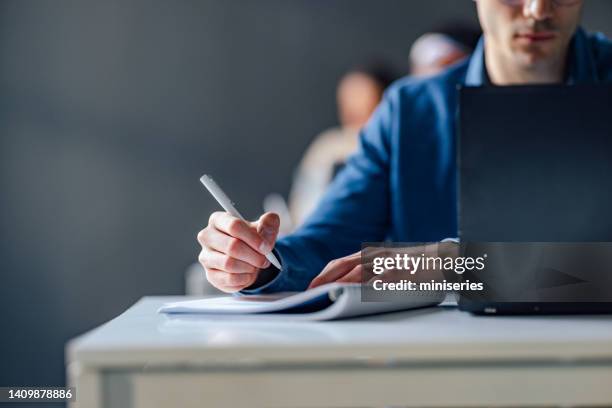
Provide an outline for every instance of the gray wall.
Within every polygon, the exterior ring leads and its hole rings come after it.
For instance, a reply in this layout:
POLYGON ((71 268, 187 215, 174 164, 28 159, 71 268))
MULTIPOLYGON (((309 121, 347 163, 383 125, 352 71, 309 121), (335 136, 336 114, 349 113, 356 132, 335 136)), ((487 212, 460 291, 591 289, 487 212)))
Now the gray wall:
MULTIPOLYGON (((320 130, 335 124, 334 87, 343 70, 371 55, 384 56, 403 66, 410 44, 417 34, 449 18, 475 20, 473 3, 468 0, 348 0, 70 1, 6 0, 0 3, 0 239, 0 307, 3 323, 0 333, 0 385, 60 384, 64 381, 63 348, 66 340, 113 317, 144 295, 183 293, 183 269, 197 258, 195 235, 217 207, 197 181, 202 172, 213 173, 248 216, 257 216, 265 193, 276 191, 287 194, 293 169, 307 144, 320 130)), ((612 32, 612 1, 588 0, 585 20, 588 28, 612 32)))

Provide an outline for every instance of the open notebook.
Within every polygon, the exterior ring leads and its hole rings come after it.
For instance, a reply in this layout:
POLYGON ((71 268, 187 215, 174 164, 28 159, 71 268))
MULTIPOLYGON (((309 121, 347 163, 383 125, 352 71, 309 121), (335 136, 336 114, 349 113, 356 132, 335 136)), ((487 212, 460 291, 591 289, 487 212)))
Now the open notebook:
POLYGON ((265 318, 287 318, 293 320, 329 320, 405 310, 437 305, 444 300, 444 292, 425 292, 407 293, 390 301, 366 302, 361 302, 361 284, 342 284, 332 283, 302 292, 294 292, 274 294, 217 297, 168 303, 160 308, 158 312, 169 314, 199 314, 212 316, 265 318))

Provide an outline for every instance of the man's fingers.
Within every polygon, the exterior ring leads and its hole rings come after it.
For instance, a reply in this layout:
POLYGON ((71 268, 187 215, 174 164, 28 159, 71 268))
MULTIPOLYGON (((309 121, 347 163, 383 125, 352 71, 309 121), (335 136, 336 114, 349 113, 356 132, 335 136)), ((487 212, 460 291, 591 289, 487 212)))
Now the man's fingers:
POLYGON ((261 216, 257 223, 257 231, 260 235, 268 244, 273 249, 279 231, 280 225, 280 217, 274 213, 270 212, 261 216))
POLYGON ((309 286, 309 289, 320 286, 327 283, 334 282, 352 270, 356 265, 360 263, 360 257, 356 257, 352 254, 351 256, 334 260, 329 263, 317 277, 315 277, 309 286))
POLYGON ((230 236, 237 238, 249 245, 252 249, 265 255, 270 252, 272 248, 269 243, 264 240, 248 223, 227 213, 221 212, 217 212, 212 214, 208 224, 211 225, 218 230, 223 232, 230 236))
POLYGON ((269 267, 269 261, 260 253, 256 251, 239 239, 230 236, 218 230, 212 230, 207 232, 206 247, 210 249, 221 253, 230 257, 247 263, 259 269, 269 267))
POLYGON ((216 269, 231 273, 245 274, 257 274, 260 268, 254 266, 246 262, 214 250, 206 248, 203 248, 200 258, 200 261, 205 268, 210 269, 216 269))
POLYGON ((257 275, 255 274, 241 274, 231 273, 215 269, 207 269, 206 272, 208 280, 216 287, 225 292, 230 293, 236 292, 250 286, 255 282, 257 275))
POLYGON ((363 276, 363 270, 362 265, 356 265, 351 271, 340 278, 335 282, 342 283, 360 283, 364 281, 363 276))
POLYGON ((273 248, 280 224, 278 216, 272 213, 266 214, 254 225, 224 212, 216 212, 211 215, 208 226, 198 233, 197 238, 202 247, 199 260, 206 270, 207 279, 216 287, 229 293, 238 291, 253 284, 256 280, 260 269, 269 267, 270 263, 265 257, 273 248))

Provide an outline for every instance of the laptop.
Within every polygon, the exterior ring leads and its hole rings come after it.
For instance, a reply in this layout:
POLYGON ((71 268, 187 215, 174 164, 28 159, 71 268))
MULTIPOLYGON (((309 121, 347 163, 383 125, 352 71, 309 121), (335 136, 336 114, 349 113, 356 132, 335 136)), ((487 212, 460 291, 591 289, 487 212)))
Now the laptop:
POLYGON ((463 87, 459 91, 458 139, 459 190, 459 233, 464 253, 473 256, 486 256, 487 264, 485 270, 472 272, 461 278, 482 282, 486 290, 460 294, 459 306, 462 310, 485 314, 523 314, 612 313, 612 85, 592 85, 566 86, 463 87))

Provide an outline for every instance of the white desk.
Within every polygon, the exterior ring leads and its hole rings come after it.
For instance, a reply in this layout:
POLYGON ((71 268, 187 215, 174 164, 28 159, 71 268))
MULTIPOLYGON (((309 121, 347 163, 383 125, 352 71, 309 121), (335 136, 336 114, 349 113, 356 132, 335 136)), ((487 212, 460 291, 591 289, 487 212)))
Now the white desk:
POLYGON ((119 317, 71 342, 67 353, 69 381, 77 388, 77 403, 80 408, 123 407, 286 407, 477 406, 612 405, 612 317, 477 317, 451 309, 437 308, 336 322, 263 322, 202 318, 169 318, 155 311, 164 302, 178 299, 156 297, 143 299, 119 317))

